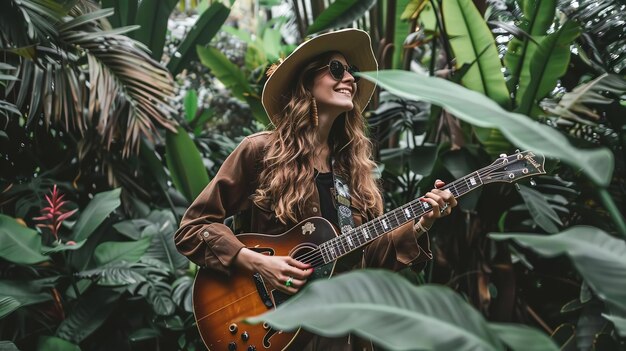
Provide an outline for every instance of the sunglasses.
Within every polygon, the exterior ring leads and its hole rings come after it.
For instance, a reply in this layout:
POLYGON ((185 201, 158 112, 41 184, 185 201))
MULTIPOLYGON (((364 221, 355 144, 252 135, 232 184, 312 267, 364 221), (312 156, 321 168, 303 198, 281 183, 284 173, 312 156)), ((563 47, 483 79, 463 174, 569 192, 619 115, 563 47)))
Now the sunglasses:
POLYGON ((340 81, 342 80, 346 71, 351 74, 354 78, 355 83, 359 81, 360 77, 355 76, 355 73, 359 72, 359 70, 356 66, 352 65, 343 65, 340 61, 336 60, 331 60, 328 65, 321 67, 320 70, 328 67, 331 75, 335 80, 340 81))

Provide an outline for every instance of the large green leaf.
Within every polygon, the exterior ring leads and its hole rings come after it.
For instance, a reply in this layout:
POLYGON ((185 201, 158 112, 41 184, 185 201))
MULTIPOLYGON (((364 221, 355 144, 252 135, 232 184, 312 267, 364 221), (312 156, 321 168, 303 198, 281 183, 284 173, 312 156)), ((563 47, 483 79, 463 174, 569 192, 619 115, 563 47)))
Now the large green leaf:
POLYGON ((121 292, 112 289, 104 288, 96 288, 89 291, 81 296, 77 304, 74 305, 69 316, 61 322, 56 332, 57 336, 76 343, 80 343, 82 341, 100 327, 114 310, 114 305, 121 296, 121 292))
POLYGON ((336 0, 329 5, 315 20, 307 30, 307 34, 316 33, 326 29, 345 27, 351 24, 362 17, 376 2, 375 0, 336 0))
POLYGON ((543 256, 551 257, 564 254, 568 255, 577 269, 590 287, 596 292, 597 296, 611 304, 615 305, 626 311, 626 242, 613 237, 598 228, 585 226, 577 226, 568 229, 558 234, 547 236, 529 234, 525 233, 489 234, 492 239, 499 240, 512 239, 521 245, 530 249, 543 256))
POLYGON ((208 9, 201 14, 192 28, 183 40, 175 52, 167 66, 174 76, 181 72, 191 60, 196 59, 196 46, 201 45, 208 45, 230 14, 230 9, 219 2, 214 2, 208 9))
POLYGON ((556 224, 562 226, 562 223, 557 213, 550 205, 542 193, 523 185, 519 185, 519 192, 523 199, 534 221, 548 233, 554 233, 558 232, 558 228, 556 224))
POLYGON ((102 8, 114 8, 115 10, 114 14, 108 17, 109 21, 114 28, 135 24, 135 21, 137 12, 138 4, 137 5, 138 0, 101 0, 102 8))
POLYGON ((178 2, 177 0, 154 0, 150 1, 141 1, 137 12, 136 23, 142 27, 132 35, 133 37, 144 44, 150 49, 152 58, 157 61, 161 61, 167 30, 167 25, 170 15, 178 2))
POLYGON ((26 306, 50 300, 53 298, 49 292, 42 292, 44 285, 39 280, 33 281, 20 281, 4 279, 0 281, 0 296, 9 296, 19 302, 21 306, 26 306))
POLYGON ((64 339, 52 336, 40 336, 38 340, 37 351, 81 351, 79 346, 71 342, 64 339))
POLYGON ((165 211, 155 211, 150 214, 147 219, 151 224, 145 227, 141 232, 142 237, 147 237, 151 238, 151 243, 144 255, 144 258, 151 259, 155 259, 160 261, 168 267, 170 272, 174 272, 178 269, 184 269, 188 264, 188 259, 178 252, 174 243, 174 234, 177 229, 177 222, 172 212, 163 210, 165 211))
POLYGON ((489 97, 501 106, 506 107, 510 105, 509 93, 505 83, 502 67, 493 36, 486 23, 474 4, 471 0, 444 0, 442 7, 446 30, 459 67, 464 64, 472 64, 472 66, 463 77, 462 82, 464 86, 475 91, 480 92, 489 97))
POLYGON ((77 242, 87 239, 114 210, 120 206, 120 196, 121 188, 111 190, 96 194, 84 210, 81 211, 78 220, 72 229, 72 238, 77 242))
POLYGON ((189 202, 193 201, 210 181, 200 153, 191 138, 183 128, 179 126, 177 134, 168 131, 166 135, 166 162, 173 182, 178 191, 186 197, 189 202))
POLYGON ((244 73, 239 67, 234 64, 221 52, 217 49, 212 47, 204 47, 198 46, 197 49, 202 64, 211 69, 212 73, 228 88, 230 89, 233 95, 239 99, 248 103, 256 120, 264 124, 269 121, 260 101, 258 94, 253 90, 244 73))
POLYGON ((120 204, 120 196, 121 188, 96 194, 84 210, 80 211, 80 216, 73 228, 72 233, 72 237, 74 241, 79 242, 88 238, 94 231, 120 204))
POLYGON ((609 315, 603 314, 603 318, 604 317, 608 319, 613 323, 618 334, 622 337, 626 337, 626 318, 621 317, 612 315, 609 315))
POLYGON ((16 346, 15 344, 9 341, 3 340, 4 341, 0 341, 0 350, 5 351, 20 351, 16 346))
POLYGON ((580 149, 573 147, 563 135, 552 128, 534 121, 523 115, 506 111, 493 101, 481 94, 440 78, 428 77, 411 72, 393 70, 376 72, 359 73, 362 77, 376 82, 385 89, 396 95, 407 99, 427 101, 444 107, 460 119, 477 126, 487 128, 498 128, 512 143, 521 148, 541 153, 548 157, 558 158, 576 168, 580 168, 594 183, 603 187, 608 185, 612 176, 614 165, 613 155, 611 151, 605 148, 589 149, 580 149))
POLYGON ((4 297, 0 297, 0 319, 4 318, 4 317, 17 309, 21 306, 21 303, 13 297, 9 296, 2 296, 4 297))
POLYGON ((150 244, 151 238, 144 238, 140 240, 131 242, 105 242, 99 245, 95 250, 94 254, 96 263, 99 265, 103 265, 123 261, 133 263, 138 261, 144 255, 150 244))
MULTIPOLYGON (((398 0, 395 6, 395 16, 393 46, 392 69, 403 69, 403 63, 405 59, 404 55, 406 50, 404 46, 405 41, 411 30, 411 26, 410 22, 401 19, 405 9, 409 6, 410 0, 398 0)), ((389 7, 388 11, 392 9, 389 7)))
POLYGON ((513 350, 534 351, 539 351, 558 350, 558 349, 554 342, 549 336, 534 329, 526 326, 497 323, 490 323, 489 327, 493 333, 499 337, 503 342, 513 350))
MULTIPOLYGON (((519 24, 520 29, 527 33, 536 41, 535 37, 545 35, 553 21, 556 8, 556 0, 528 0, 523 2, 523 21, 519 24)), ((530 53, 529 46, 537 45, 527 37, 522 38, 524 39, 513 38, 509 43, 504 59, 510 75, 508 81, 511 91, 516 91, 522 71, 528 78, 530 74, 530 53)))
POLYGON ((14 218, 0 214, 0 241, 3 245, 0 245, 0 257, 11 262, 22 264, 34 264, 49 260, 49 258, 41 254, 41 237, 37 232, 18 223, 14 218))
POLYGON ((533 46, 529 47, 530 55, 529 80, 523 73, 520 78, 520 85, 516 96, 518 104, 517 112, 530 116, 537 116, 540 112, 537 106, 538 102, 548 94, 556 85, 557 80, 564 75, 568 68, 570 57, 570 44, 580 35, 581 31, 580 26, 573 21, 568 21, 563 24, 559 30, 548 35, 539 42, 539 46, 533 46))
MULTIPOLYGON (((276 309, 256 317, 248 318, 247 321, 255 323, 266 321, 271 325, 281 330, 292 330, 300 326, 319 335, 332 336, 344 335, 351 332, 370 339, 381 346, 394 350, 504 350, 498 335, 490 331, 490 327, 481 314, 468 304, 457 294, 448 288, 432 285, 415 286, 396 274, 382 270, 361 270, 344 274, 329 280, 316 281, 306 287, 297 295, 276 309)), ((557 350, 549 341, 537 339, 528 341, 527 347, 557 350)))
POLYGON ((76 273, 76 277, 92 279, 98 278, 97 283, 102 286, 119 286, 130 285, 145 282, 147 278, 144 274, 145 273, 142 269, 145 265, 137 264, 133 264, 123 261, 118 261, 96 268, 76 273))
POLYGON ((62 243, 52 247, 44 246, 42 248, 42 253, 45 254, 49 255, 51 253, 55 253, 65 251, 74 251, 79 249, 85 244, 87 240, 86 239, 77 243, 72 243, 68 244, 66 243, 62 243))

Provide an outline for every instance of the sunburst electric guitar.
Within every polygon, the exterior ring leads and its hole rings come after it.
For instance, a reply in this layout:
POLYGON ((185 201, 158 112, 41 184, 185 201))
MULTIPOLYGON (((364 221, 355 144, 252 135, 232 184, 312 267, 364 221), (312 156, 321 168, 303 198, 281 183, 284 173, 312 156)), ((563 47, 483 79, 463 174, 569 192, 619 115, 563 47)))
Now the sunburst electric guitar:
MULTIPOLYGON (((310 335, 304 331, 286 332, 276 330, 267 325, 250 325, 242 322, 246 317, 258 315, 276 307, 290 297, 266 284, 260 275, 247 272, 234 272, 232 276, 228 277, 201 269, 196 276, 193 289, 193 305, 195 318, 202 338, 209 351, 258 350, 299 350, 309 341, 310 335)), ((337 261, 381 236, 410 221, 416 220, 433 209, 428 204, 417 199, 341 235, 331 223, 320 217, 308 218, 281 235, 241 234, 236 237, 248 248, 267 255, 291 256, 314 267, 314 272, 307 281, 330 277, 335 270, 337 261)), ((444 186, 457 198, 488 183, 497 182, 513 182, 522 178, 545 173, 544 166, 544 157, 525 150, 509 156, 503 154, 490 165, 465 176, 444 186)))

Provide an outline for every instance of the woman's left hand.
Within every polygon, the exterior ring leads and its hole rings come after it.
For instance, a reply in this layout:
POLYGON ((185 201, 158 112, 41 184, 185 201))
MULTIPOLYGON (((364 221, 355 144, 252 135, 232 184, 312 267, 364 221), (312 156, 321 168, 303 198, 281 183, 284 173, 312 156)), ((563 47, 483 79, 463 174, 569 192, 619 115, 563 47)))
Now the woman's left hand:
POLYGON ((435 180, 435 188, 428 192, 421 198, 419 200, 427 203, 432 206, 432 210, 421 217, 420 221, 425 228, 429 228, 432 226, 436 219, 450 214, 453 208, 457 206, 457 201, 453 195, 449 190, 440 190, 446 184, 440 180, 435 180))

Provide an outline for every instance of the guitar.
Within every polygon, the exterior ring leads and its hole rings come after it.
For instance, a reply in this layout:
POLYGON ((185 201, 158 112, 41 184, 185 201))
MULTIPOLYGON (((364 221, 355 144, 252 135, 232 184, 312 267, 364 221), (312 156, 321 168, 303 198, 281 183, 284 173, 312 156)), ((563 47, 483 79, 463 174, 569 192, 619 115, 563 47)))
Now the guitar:
MULTIPOLYGON (((249 325, 241 322, 247 317, 261 314, 278 306, 291 296, 265 285, 261 275, 247 272, 234 272, 229 278, 200 269, 196 275, 193 290, 193 306, 195 318, 202 339, 209 350, 248 350, 301 350, 309 341, 311 334, 301 330, 290 332, 276 330, 267 325, 249 325)), ((307 281, 330 277, 335 270, 338 260, 359 249, 381 236, 410 221, 417 220, 433 209, 429 204, 417 199, 340 235, 331 223, 320 217, 312 217, 301 222, 281 235, 241 234, 236 237, 248 248, 267 255, 291 256, 314 267, 314 271, 307 281)), ((449 191, 458 198, 483 185, 494 182, 513 182, 528 176, 544 174, 544 157, 528 151, 518 152, 509 156, 503 154, 491 164, 444 186, 449 191)))

